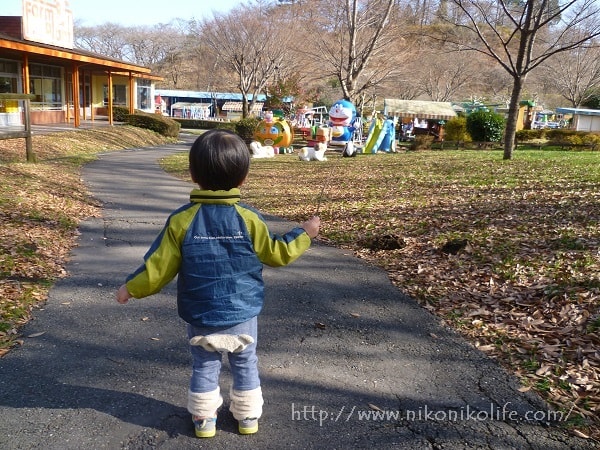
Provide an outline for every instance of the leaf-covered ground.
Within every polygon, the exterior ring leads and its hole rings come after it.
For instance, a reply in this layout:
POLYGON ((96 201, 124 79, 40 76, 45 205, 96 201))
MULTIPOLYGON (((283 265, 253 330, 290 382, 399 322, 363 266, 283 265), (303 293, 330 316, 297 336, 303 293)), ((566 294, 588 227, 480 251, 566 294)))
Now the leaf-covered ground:
POLYGON ((554 405, 570 412, 575 424, 598 421, 600 401, 600 153, 546 152, 517 152, 513 160, 504 161, 499 151, 445 151, 366 155, 347 159, 331 153, 327 162, 302 162, 292 155, 280 155, 270 160, 254 160, 251 174, 243 189, 244 200, 269 213, 300 222, 318 210, 322 220, 322 238, 338 246, 352 249, 356 255, 384 268, 398 287, 463 334, 481 350, 495 358, 521 378, 524 390, 534 389, 554 405))
POLYGON ((0 140, 0 358, 14 345, 20 342, 19 327, 29 320, 32 309, 42 306, 47 297, 48 290, 55 280, 67 275, 64 268, 72 248, 76 244, 77 228, 80 221, 98 213, 100 205, 89 197, 79 175, 81 164, 93 158, 98 152, 161 144, 168 141, 155 133, 137 128, 120 126, 89 130, 68 131, 33 137, 33 149, 39 159, 39 163, 25 163, 25 139, 0 140))
MULTIPOLYGON (((600 153, 552 152, 516 152, 514 159, 506 162, 498 151, 442 151, 365 155, 342 159, 338 152, 328 152, 328 162, 302 162, 294 155, 279 155, 272 159, 254 160, 249 178, 243 188, 244 200, 269 213, 300 222, 318 210, 322 220, 321 239, 337 246, 352 249, 356 255, 384 268, 396 286, 467 337, 476 346, 498 360, 523 381, 523 389, 534 389, 555 406, 571 412, 573 429, 600 439, 598 415, 600 400, 600 153)), ((19 340, 18 326, 28 320, 32 308, 42 306, 49 287, 64 271, 70 250, 76 242, 78 222, 99 212, 99 205, 89 198, 79 176, 79 166, 99 151, 160 144, 165 139, 138 129, 117 127, 104 130, 87 130, 34 137, 34 149, 41 161, 36 164, 23 163, 25 153, 23 140, 0 141, 0 356, 19 340)), ((169 170, 187 176, 187 156, 169 159, 169 170)))

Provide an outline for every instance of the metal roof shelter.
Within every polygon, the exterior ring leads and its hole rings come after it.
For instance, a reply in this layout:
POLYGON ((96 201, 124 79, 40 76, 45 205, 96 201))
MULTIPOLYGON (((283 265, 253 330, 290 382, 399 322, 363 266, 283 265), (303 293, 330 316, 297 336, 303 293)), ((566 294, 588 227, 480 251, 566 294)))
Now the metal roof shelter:
POLYGON ((443 120, 448 120, 457 116, 457 115, 451 103, 447 102, 422 101, 414 100, 387 99, 384 99, 384 114, 388 116, 395 116, 401 118, 443 120))
MULTIPOLYGON (((211 99, 242 102, 243 97, 241 93, 227 93, 203 91, 192 91, 168 89, 155 89, 155 94, 164 97, 170 98, 183 99, 189 98, 190 99, 194 98, 199 99, 211 99)), ((257 97, 257 101, 265 101, 267 97, 263 94, 259 94, 257 97)), ((250 93, 247 100, 251 101, 253 97, 250 93)))
POLYGON ((572 128, 578 131, 594 131, 592 132, 600 131, 600 110, 580 108, 556 108, 556 112, 562 114, 569 114, 573 116, 573 121, 572 128))

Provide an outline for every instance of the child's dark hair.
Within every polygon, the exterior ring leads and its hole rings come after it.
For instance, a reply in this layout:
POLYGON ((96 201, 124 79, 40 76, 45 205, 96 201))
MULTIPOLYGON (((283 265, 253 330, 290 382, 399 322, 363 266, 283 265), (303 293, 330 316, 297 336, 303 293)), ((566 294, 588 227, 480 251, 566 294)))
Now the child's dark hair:
POLYGON ((228 130, 220 129, 213 129, 204 133, 196 139, 189 152, 189 168, 192 180, 202 188, 208 190, 228 190, 240 186, 248 174, 250 163, 250 152, 244 141, 236 134, 228 130))

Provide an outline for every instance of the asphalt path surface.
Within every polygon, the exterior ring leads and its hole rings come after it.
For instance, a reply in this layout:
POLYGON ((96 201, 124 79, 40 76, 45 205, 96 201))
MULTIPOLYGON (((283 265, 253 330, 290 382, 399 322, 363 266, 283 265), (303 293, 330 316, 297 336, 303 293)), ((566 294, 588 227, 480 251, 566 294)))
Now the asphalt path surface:
MULTIPOLYGON (((190 148, 191 136, 177 144, 105 154, 84 169, 84 180, 95 197, 104 203, 102 217, 89 219, 80 225, 81 236, 67 267, 69 275, 54 286, 45 305, 22 330, 25 343, 0 360, 0 449, 86 449, 336 449, 371 448, 424 449, 594 449, 594 443, 570 435, 562 429, 563 420, 532 392, 519 392, 518 381, 391 284, 385 273, 341 250, 315 243, 305 255, 288 267, 264 270, 267 291, 264 311, 259 318, 259 361, 265 404, 258 434, 247 436, 237 434, 237 424, 227 408, 231 378, 225 357, 220 385, 226 400, 219 414, 215 438, 195 439, 190 415, 185 408, 191 369, 184 324, 176 314, 174 282, 152 297, 120 305, 114 301, 115 292, 127 274, 136 268, 170 212, 186 202, 193 186, 161 172, 156 160, 166 155, 190 148)), ((281 232, 295 225, 269 216, 272 231, 281 232)))

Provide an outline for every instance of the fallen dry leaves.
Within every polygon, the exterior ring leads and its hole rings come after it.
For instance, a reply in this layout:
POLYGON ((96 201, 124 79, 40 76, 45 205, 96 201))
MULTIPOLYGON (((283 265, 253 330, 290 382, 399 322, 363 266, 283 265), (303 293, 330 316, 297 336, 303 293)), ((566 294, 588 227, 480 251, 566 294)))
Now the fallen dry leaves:
POLYGON ((0 357, 7 353, 12 345, 19 344, 19 327, 29 320, 32 309, 42 306, 47 297, 48 290, 56 279, 66 276, 65 267, 71 248, 76 245, 77 227, 80 221, 98 214, 100 205, 89 197, 79 175, 79 169, 82 162, 93 158, 96 153, 140 146, 156 145, 168 141, 155 133, 132 127, 107 127, 102 129, 70 131, 33 137, 33 148, 40 162, 35 164, 25 163, 25 139, 0 140, 0 357))
POLYGON ((271 160, 256 160, 244 188, 245 200, 264 211, 299 222, 316 210, 318 202, 322 222, 321 237, 335 245, 352 249, 356 255, 385 269, 396 286, 469 339, 476 347, 495 358, 521 379, 526 389, 534 389, 555 406, 571 412, 575 425, 589 424, 598 439, 598 414, 600 410, 600 205, 600 153, 544 153, 516 155, 512 161, 503 161, 500 152, 467 152, 435 152, 363 155, 349 159, 330 154, 326 163, 302 163, 292 155, 279 155, 271 160), (322 189, 326 199, 318 199, 322 189))
POLYGON ((76 227, 79 221, 96 213, 98 206, 86 197, 77 173, 55 163, 22 164, 0 165, 0 178, 3 182, 0 191, 0 319, 0 356, 7 352, 12 339, 18 335, 18 327, 28 320, 30 311, 46 299, 47 291, 53 281, 66 275, 64 267, 77 235, 76 227))
MULTIPOLYGON (((523 381, 523 390, 534 389, 558 408, 576 411, 578 432, 599 438, 600 378, 599 332, 600 328, 600 154, 517 152, 513 161, 502 161, 500 152, 441 152, 360 155, 356 158, 341 158, 338 153, 329 153, 327 162, 300 163, 295 155, 279 155, 272 159, 253 161, 250 177, 244 186, 244 200, 266 212, 300 222, 318 209, 322 220, 321 238, 339 247, 352 249, 356 255, 385 269, 394 284, 461 333, 477 347, 498 360, 523 381)), ((64 274, 64 265, 75 242, 77 222, 98 212, 98 205, 88 198, 69 156, 79 145, 87 149, 82 153, 92 155, 95 151, 159 144, 125 140, 114 134, 97 140, 90 131, 84 137, 38 137, 36 148, 42 164, 0 163, 0 274, 0 355, 18 335, 18 326, 28 319, 30 309, 43 304, 50 283, 64 274), (108 149, 98 143, 109 141, 108 149)), ((11 141, 0 141, 0 161, 23 160, 24 147, 11 141)))

